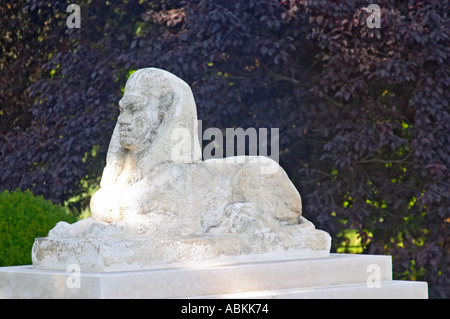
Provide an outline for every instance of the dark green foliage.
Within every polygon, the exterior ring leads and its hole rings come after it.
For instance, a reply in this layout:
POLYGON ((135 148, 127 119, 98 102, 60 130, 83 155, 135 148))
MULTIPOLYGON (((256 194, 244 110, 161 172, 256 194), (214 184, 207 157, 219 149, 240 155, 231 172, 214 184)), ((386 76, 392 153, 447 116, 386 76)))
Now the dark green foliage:
MULTIPOLYGON (((101 173, 109 140, 117 115, 117 103, 129 71, 143 67, 154 66, 168 70, 187 81, 192 87, 204 129, 209 127, 280 128, 280 161, 302 195, 305 216, 333 235, 334 250, 344 239, 339 236, 344 229, 355 229, 360 235, 364 253, 386 253, 394 256, 395 278, 412 278, 429 282, 431 297, 449 297, 450 277, 450 94, 449 57, 450 25, 448 1, 418 0, 401 1, 389 0, 377 2, 381 9, 381 29, 369 29, 366 24, 368 1, 341 0, 287 1, 263 0, 225 1, 221 0, 159 1, 80 1, 82 20, 81 29, 67 29, 65 9, 70 2, 25 0, 9 5, 3 2, 0 7, 4 16, 15 17, 2 20, 2 50, 8 53, 0 61, 2 73, 1 85, 0 148, 0 189, 29 189, 56 202, 62 202, 86 192, 86 181, 96 181, 101 173), (15 74, 21 81, 11 80, 15 74)), ((80 196, 79 206, 86 206, 88 197, 80 196)))
POLYGON ((31 264, 31 251, 35 238, 47 236, 48 232, 60 221, 65 221, 71 223, 75 222, 77 218, 65 208, 54 204, 49 201, 39 197, 34 196, 31 192, 27 191, 24 192, 18 191, 11 192, 5 191, 0 194, 0 266, 22 265, 31 264))

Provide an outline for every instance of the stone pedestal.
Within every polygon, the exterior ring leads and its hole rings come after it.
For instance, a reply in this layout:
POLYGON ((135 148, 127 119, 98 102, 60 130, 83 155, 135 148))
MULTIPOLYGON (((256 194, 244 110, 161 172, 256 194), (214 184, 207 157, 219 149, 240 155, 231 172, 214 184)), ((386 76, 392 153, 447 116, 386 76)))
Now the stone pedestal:
MULTIPOLYGON (((329 256, 331 241, 328 233, 310 227, 304 228, 297 227, 296 237, 287 238, 277 241, 270 236, 257 236, 251 237, 244 234, 216 235, 202 235, 171 239, 163 239, 147 237, 122 237, 91 240, 83 238, 37 238, 32 249, 32 260, 34 269, 51 270, 66 270, 69 265, 77 264, 82 272, 120 272, 151 270, 161 268, 185 267, 186 265, 207 266, 221 264, 259 262, 276 260, 280 261, 300 258, 323 257, 329 256)), ((100 231, 89 228, 90 233, 106 233, 109 226, 103 226, 100 231)))
POLYGON ((0 298, 236 298, 363 298, 428 298, 427 283, 423 282, 399 281, 392 281, 391 256, 332 254, 327 257, 255 262, 218 264, 214 265, 187 265, 177 268, 165 268, 141 271, 130 271, 99 273, 89 272, 77 272, 76 265, 66 271, 36 270, 31 266, 0 267, 0 298))

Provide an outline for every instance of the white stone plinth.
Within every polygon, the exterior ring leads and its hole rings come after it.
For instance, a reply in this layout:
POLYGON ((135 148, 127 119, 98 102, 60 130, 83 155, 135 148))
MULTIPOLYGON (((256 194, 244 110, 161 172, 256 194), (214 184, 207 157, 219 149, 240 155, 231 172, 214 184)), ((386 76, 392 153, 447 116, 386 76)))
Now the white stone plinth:
POLYGON ((296 241, 287 241, 287 248, 282 241, 277 247, 270 238, 250 238, 244 235, 201 236, 172 239, 146 238, 121 238, 117 239, 89 240, 74 238, 66 239, 44 238, 37 238, 33 247, 32 254, 33 268, 47 270, 66 270, 69 265, 75 264, 79 266, 82 272, 116 272, 139 271, 167 268, 177 268, 194 265, 198 266, 237 263, 258 262, 272 260, 289 260, 301 258, 328 257, 331 243, 328 233, 314 229, 307 229, 303 231, 297 231, 296 241))
POLYGON ((54 271, 35 269, 31 266, 0 267, 0 298, 240 298, 427 298, 427 284, 423 282, 392 281, 391 256, 332 254, 328 257, 289 260, 204 266, 187 265, 182 268, 173 268, 137 271, 97 273, 54 271))

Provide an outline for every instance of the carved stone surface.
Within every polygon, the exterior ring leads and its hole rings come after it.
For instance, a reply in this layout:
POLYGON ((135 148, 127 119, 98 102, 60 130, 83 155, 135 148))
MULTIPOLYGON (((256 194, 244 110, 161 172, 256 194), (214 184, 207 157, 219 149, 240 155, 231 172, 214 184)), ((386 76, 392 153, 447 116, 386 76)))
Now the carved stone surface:
POLYGON ((331 237, 325 232, 315 229, 314 225, 301 216, 302 207, 300 195, 282 168, 274 161, 265 157, 243 156, 231 158, 202 161, 200 145, 197 136, 197 119, 195 102, 190 88, 185 82, 168 72, 153 67, 134 72, 127 82, 124 95, 119 104, 121 112, 112 136, 100 188, 93 196, 91 202, 92 217, 71 225, 60 221, 47 237, 36 239, 32 252, 33 266, 40 269, 64 269, 71 264, 78 264, 83 271, 115 271, 148 269, 197 262, 231 262, 241 260, 253 261, 329 255, 331 237))

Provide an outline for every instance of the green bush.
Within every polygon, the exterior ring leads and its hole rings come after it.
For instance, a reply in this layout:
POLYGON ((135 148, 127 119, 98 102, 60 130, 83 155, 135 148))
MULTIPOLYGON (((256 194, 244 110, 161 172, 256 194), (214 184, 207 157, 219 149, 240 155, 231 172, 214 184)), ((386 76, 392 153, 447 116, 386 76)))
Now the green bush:
POLYGON ((22 192, 17 190, 11 193, 7 191, 0 193, 0 266, 5 266, 31 264, 31 251, 35 238, 47 236, 48 232, 60 221, 64 221, 72 223, 78 220, 76 216, 63 207, 46 200, 42 197, 35 196, 29 191, 22 192))

